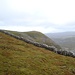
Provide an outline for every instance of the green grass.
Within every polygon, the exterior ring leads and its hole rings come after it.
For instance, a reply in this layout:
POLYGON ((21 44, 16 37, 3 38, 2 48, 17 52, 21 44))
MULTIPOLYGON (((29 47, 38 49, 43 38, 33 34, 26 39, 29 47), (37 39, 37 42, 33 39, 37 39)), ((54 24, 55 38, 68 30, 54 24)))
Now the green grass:
POLYGON ((22 41, 16 39, 0 32, 0 38, 1 36, 0 41, 0 75, 75 75, 75 58, 64 56, 56 54, 43 48, 40 48, 35 46, 31 44, 26 43, 22 41))

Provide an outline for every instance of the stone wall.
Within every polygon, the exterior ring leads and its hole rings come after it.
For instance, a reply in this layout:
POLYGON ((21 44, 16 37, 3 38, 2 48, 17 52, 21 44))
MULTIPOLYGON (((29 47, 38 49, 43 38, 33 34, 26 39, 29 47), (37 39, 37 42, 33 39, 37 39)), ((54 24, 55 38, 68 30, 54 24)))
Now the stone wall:
POLYGON ((63 49, 58 50, 56 47, 47 45, 45 44, 41 44, 37 42, 32 41, 19 36, 17 36, 7 31, 0 30, 0 32, 4 33, 8 35, 10 35, 10 36, 23 41, 27 43, 32 44, 38 47, 44 48, 51 51, 55 52, 55 53, 67 56, 70 56, 75 58, 75 54, 73 52, 66 50, 61 50, 63 49))

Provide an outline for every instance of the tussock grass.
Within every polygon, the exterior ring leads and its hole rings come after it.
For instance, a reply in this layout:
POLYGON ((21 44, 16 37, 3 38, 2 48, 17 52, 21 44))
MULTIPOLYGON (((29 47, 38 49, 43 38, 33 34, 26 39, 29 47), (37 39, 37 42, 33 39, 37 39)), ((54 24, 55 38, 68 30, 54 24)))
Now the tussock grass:
POLYGON ((18 40, 14 38, 0 32, 0 38, 1 36, 0 41, 0 75, 75 75, 75 58, 65 56, 61 55, 59 55, 50 51, 46 50, 47 49, 37 47, 31 44, 26 43, 20 40, 18 40))

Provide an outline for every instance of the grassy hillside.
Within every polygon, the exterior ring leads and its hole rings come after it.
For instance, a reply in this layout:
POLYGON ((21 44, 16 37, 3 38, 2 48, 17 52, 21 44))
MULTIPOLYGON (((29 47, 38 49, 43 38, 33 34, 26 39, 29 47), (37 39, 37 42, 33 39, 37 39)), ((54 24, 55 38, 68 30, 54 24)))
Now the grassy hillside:
POLYGON ((22 41, 16 39, 0 32, 0 75, 75 75, 75 58, 69 57, 64 56, 60 55, 57 54, 47 50, 46 49, 37 47, 31 44, 26 43, 22 41))
POLYGON ((21 32, 11 31, 7 31, 9 32, 22 37, 29 40, 36 42, 38 42, 42 44, 47 44, 48 45, 57 47, 58 49, 62 48, 52 40, 42 33, 40 32, 35 31, 25 32, 21 32))

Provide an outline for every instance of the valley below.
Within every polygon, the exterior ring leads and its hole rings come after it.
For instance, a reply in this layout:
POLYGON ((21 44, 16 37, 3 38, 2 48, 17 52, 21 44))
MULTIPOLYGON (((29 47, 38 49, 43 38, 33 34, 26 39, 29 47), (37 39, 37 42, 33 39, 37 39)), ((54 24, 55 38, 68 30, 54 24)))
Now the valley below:
POLYGON ((61 49, 72 51, 75 53, 75 32, 64 32, 60 33, 51 33, 45 34, 49 37, 59 45, 63 48, 61 49))

